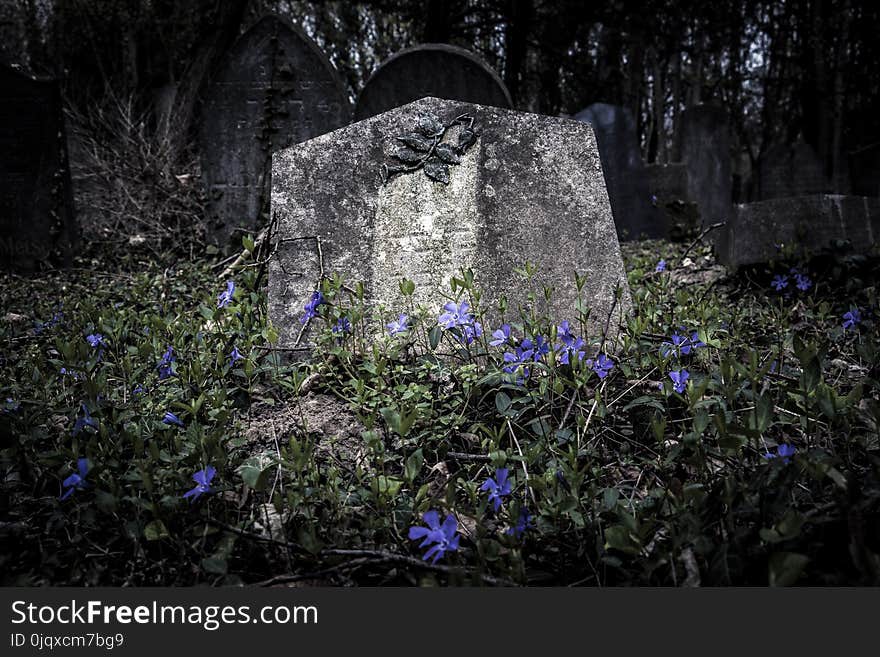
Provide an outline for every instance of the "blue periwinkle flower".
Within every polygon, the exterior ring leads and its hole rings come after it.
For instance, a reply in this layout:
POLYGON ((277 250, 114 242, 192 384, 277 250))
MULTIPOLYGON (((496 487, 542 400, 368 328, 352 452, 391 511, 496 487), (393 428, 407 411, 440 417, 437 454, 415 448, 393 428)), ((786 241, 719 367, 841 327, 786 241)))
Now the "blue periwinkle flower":
POLYGON ((163 417, 162 422, 169 425, 176 425, 181 427, 185 426, 182 420, 176 415, 170 411, 166 411, 163 417))
POLYGON ((777 274, 771 282, 772 287, 777 291, 781 291, 788 286, 788 276, 784 275, 777 274))
POLYGON ((533 527, 533 524, 531 515, 526 507, 522 507, 520 510, 518 520, 513 526, 508 529, 506 533, 518 539, 530 528, 533 527))
POLYGON ((427 527, 415 526, 411 527, 408 535, 410 540, 423 539, 419 547, 425 547, 431 545, 430 549, 422 556, 426 562, 433 557, 432 563, 434 563, 447 552, 456 551, 459 546, 458 523, 452 514, 447 515, 442 525, 440 524, 438 511, 432 510, 423 514, 423 519, 427 527))
POLYGON ((409 329, 408 324, 408 316, 405 314, 400 314, 397 320, 388 323, 386 326, 391 336, 406 332, 409 329))
POLYGON ((176 359, 173 354, 173 347, 169 345, 166 350, 157 366, 159 373, 159 379, 164 380, 173 376, 173 368, 172 364, 176 359))
POLYGON ((234 365, 240 359, 244 358, 237 348, 237 346, 234 346, 232 351, 229 357, 230 361, 230 365, 234 365))
POLYGON ((310 319, 318 316, 318 312, 317 310, 318 306, 324 303, 325 299, 320 291, 314 291, 311 296, 309 301, 304 306, 305 313, 301 316, 300 321, 301 323, 306 324, 310 319))
POLYGON ((227 283, 227 289, 218 295, 218 303, 217 307, 222 308, 228 306, 232 302, 234 294, 236 287, 234 282, 230 280, 227 283))
POLYGON ((685 369, 678 371, 670 371, 669 376, 673 383, 673 387, 676 392, 680 394, 684 393, 686 388, 687 382, 690 377, 689 372, 685 369))
POLYGON ((799 290, 803 291, 807 291, 812 287, 812 283, 811 279, 807 276, 798 272, 795 276, 796 286, 799 290))
POLYGON ((661 259, 656 266, 655 271, 659 273, 659 272, 663 272, 666 271, 667 265, 666 261, 663 259, 661 259))
POLYGON ((857 308, 846 312, 843 316, 844 321, 842 325, 843 329, 846 330, 854 327, 861 322, 862 317, 860 312, 857 308))
POLYGON ((493 340, 489 341, 490 346, 500 346, 509 343, 511 339, 511 328, 509 324, 504 324, 492 333, 493 340))
POLYGON ((210 484, 216 473, 216 469, 210 465, 202 470, 196 472, 191 476, 197 485, 192 489, 183 494, 183 498, 189 498, 196 499, 203 494, 211 493, 214 491, 210 488, 210 484))
POLYGON ((340 317, 335 324, 332 329, 331 329, 333 333, 341 334, 350 333, 352 329, 351 321, 346 317, 340 317))
POLYGON ((80 458, 77 462, 77 472, 73 473, 62 482, 62 486, 66 489, 61 496, 60 500, 65 500, 71 496, 76 490, 85 488, 89 485, 86 479, 89 469, 88 459, 84 458, 80 458))
POLYGON ((508 468, 500 468, 495 470, 495 478, 487 478, 479 490, 489 492, 488 500, 493 503, 496 513, 502 505, 502 498, 511 493, 511 484, 508 478, 508 468))
POLYGON ((88 408, 85 403, 81 404, 82 415, 75 420, 74 426, 71 435, 76 436, 87 426, 97 430, 98 428, 98 422, 91 416, 88 408))
POLYGON ((470 324, 473 320, 473 316, 470 312, 470 306, 466 301, 462 301, 459 305, 453 302, 446 303, 443 307, 446 312, 442 313, 437 322, 446 329, 450 329, 459 326, 470 324))
POLYGON ((599 354, 595 361, 591 359, 586 361, 587 365, 593 370, 600 379, 604 379, 614 367, 613 361, 604 354, 599 354))
POLYGON ((795 453, 797 449, 786 443, 784 443, 777 446, 777 450, 775 454, 770 451, 765 452, 763 455, 764 459, 770 460, 778 458, 782 460, 783 464, 789 464, 791 458, 795 453))
POLYGON ((91 347, 96 348, 102 347, 106 345, 105 339, 103 335, 99 333, 89 334, 91 335, 86 336, 86 340, 87 340, 91 347))

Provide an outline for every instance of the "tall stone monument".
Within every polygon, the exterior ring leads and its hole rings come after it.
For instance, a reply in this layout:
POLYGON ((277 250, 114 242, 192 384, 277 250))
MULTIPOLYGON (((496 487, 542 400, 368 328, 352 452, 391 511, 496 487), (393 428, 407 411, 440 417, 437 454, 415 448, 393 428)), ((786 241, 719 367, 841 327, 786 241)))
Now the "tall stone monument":
POLYGON ((271 15, 263 18, 238 39, 204 90, 200 136, 203 175, 208 196, 206 210, 210 240, 223 245, 240 229, 255 232, 260 225, 261 213, 268 205, 270 166, 272 152, 325 133, 346 124, 350 116, 350 104, 341 80, 325 56, 303 32, 283 19, 271 15))
POLYGON ((685 164, 687 171, 688 195, 697 205, 702 227, 730 219, 732 209, 732 168, 728 119, 726 111, 721 108, 709 105, 696 105, 683 111, 680 118, 680 125, 676 136, 679 159, 685 164))
POLYGON ((72 245, 77 237, 60 92, 57 81, 35 79, 15 69, 0 65, 0 186, 0 261, 5 269, 24 271, 33 270, 50 261, 70 263, 72 245))
POLYGON ((472 268, 491 323, 499 319, 491 313, 501 295, 509 299, 508 317, 516 316, 517 305, 526 304, 526 287, 514 271, 529 261, 537 267, 535 288, 553 287, 549 308, 539 292, 536 310, 549 312, 557 321, 577 319, 575 273, 587 275, 581 298, 592 310, 588 327, 591 335, 614 334, 631 303, 595 138, 590 126, 581 122, 434 98, 425 98, 276 153, 273 158, 272 211, 279 223, 277 250, 269 269, 269 306, 272 323, 279 329, 281 347, 307 344, 312 326, 301 336, 303 308, 325 274, 342 273, 349 282, 363 281, 368 299, 394 313, 404 311, 398 285, 403 276, 416 282, 415 302, 439 311, 452 278, 462 268, 472 268), (623 290, 619 301, 614 298, 617 286, 623 290))
POLYGON ((509 92, 496 72, 472 52, 446 44, 423 44, 399 52, 382 63, 372 74, 358 96, 355 112, 355 120, 362 120, 418 99, 429 96, 506 108, 513 107, 509 92))
POLYGON ((620 239, 655 238, 666 237, 668 232, 667 218, 652 203, 644 165, 641 157, 635 121, 630 111, 623 107, 602 103, 596 103, 579 113, 573 118, 591 124, 597 140, 607 187, 618 233, 620 239))

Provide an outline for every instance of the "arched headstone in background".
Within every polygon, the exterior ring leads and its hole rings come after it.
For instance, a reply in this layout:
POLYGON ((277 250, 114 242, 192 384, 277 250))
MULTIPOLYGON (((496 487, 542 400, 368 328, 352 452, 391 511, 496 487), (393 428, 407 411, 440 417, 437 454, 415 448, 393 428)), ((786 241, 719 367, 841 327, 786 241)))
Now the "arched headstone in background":
POLYGON ((221 64, 204 91, 200 132, 202 172, 207 192, 206 212, 210 242, 227 243, 237 227, 254 232, 259 227, 261 212, 268 204, 271 153, 344 126, 350 118, 350 103, 342 82, 327 58, 303 32, 279 17, 269 15, 263 18, 239 38, 221 64))
POLYGON ((34 79, 12 68, 0 65, 0 189, 0 259, 4 268, 15 270, 32 270, 51 258, 69 262, 72 242, 77 238, 71 191, 60 90, 57 81, 34 79))
POLYGON ((658 238, 667 236, 668 229, 666 217, 652 205, 648 182, 639 146, 635 121, 630 111, 623 107, 602 103, 596 103, 574 116, 576 120, 591 124, 596 136, 607 188, 618 233, 621 239, 636 239, 640 237, 658 238))
POLYGON ((701 104, 688 108, 681 113, 677 139, 677 150, 687 170, 688 195, 697 205, 702 227, 730 219, 732 210, 732 167, 728 118, 726 111, 719 107, 701 104))
POLYGON ((512 101, 509 93, 498 74, 477 56, 467 50, 446 44, 423 44, 399 52, 383 62, 372 74, 365 84, 358 97, 355 111, 355 120, 359 121, 425 97, 436 97, 504 108, 512 108, 512 101))

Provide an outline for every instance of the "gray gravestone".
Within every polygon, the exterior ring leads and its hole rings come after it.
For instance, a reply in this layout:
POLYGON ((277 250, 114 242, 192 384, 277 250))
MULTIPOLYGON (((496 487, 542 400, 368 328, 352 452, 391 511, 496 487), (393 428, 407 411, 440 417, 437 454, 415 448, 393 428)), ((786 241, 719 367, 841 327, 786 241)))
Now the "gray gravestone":
POLYGON ((868 147, 862 148, 850 153, 849 160, 849 165, 852 182, 852 190, 854 194, 875 197, 880 197, 880 143, 868 147))
POLYGON ((668 232, 666 217, 652 205, 645 169, 641 157, 635 121, 627 108, 597 102, 576 115, 575 120, 589 123, 593 128, 597 140, 606 183, 618 233, 621 239, 654 238, 666 237, 668 232))
POLYGON ((665 222, 671 239, 682 239, 692 234, 699 226, 699 212, 695 203, 689 198, 687 166, 682 163, 646 164, 645 171, 648 182, 648 188, 657 211, 665 214, 665 222))
POLYGON ((812 195, 782 198, 752 203, 736 205, 722 244, 718 248, 719 259, 731 268, 768 261, 778 253, 777 244, 795 244, 809 251, 817 251, 832 244, 836 240, 847 240, 856 251, 867 251, 880 235, 880 199, 854 196, 816 194, 812 195))
POLYGON ((56 81, 34 79, 14 69, 0 66, 0 195, 0 258, 5 269, 32 270, 48 260, 70 261, 72 244, 76 236, 60 91, 56 81))
POLYGON ((723 109, 708 105, 698 105, 686 109, 681 115, 677 137, 677 148, 681 162, 686 165, 688 182, 688 197, 696 203, 702 227, 730 219, 732 204, 732 168, 729 131, 727 114, 723 109))
POLYGON ((272 152, 325 133, 346 124, 350 115, 349 101, 340 79, 326 58, 302 31, 276 16, 266 16, 239 38, 210 81, 204 93, 200 137, 203 176, 207 192, 206 213, 211 241, 222 243, 229 239, 237 227, 254 232, 260 224, 261 211, 267 207, 272 152))
POLYGON ((445 44, 423 44, 397 53, 385 61, 373 72, 358 96, 355 112, 355 120, 361 120, 425 97, 434 97, 506 108, 513 107, 510 95, 502 81, 495 71, 474 54, 461 48, 445 44))
POLYGON ((825 193, 833 191, 831 183, 825 176, 820 158, 809 144, 800 139, 791 144, 778 144, 768 149, 761 159, 759 166, 758 185, 758 198, 762 200, 825 193))
MULTIPOLYGON (((488 312, 503 294, 510 299, 509 317, 525 302, 526 287, 513 271, 528 261, 537 265, 536 287, 548 285, 555 289, 549 309, 538 292, 537 311, 547 310, 559 321, 576 319, 577 292, 573 273, 587 274, 582 298, 593 309, 588 330, 596 337, 608 324, 610 336, 615 335, 621 318, 632 306, 595 140, 591 127, 580 122, 428 97, 277 153, 273 158, 272 212, 278 221, 278 249, 269 267, 269 305, 271 321, 279 329, 281 346, 296 346, 309 338, 299 335, 302 310, 323 274, 342 273, 350 283, 363 281, 368 299, 394 313, 404 310, 398 284, 403 276, 416 282, 415 302, 438 311, 451 278, 461 267, 472 268, 488 312), (413 132, 427 113, 448 125, 460 116, 472 117, 476 141, 460 157, 460 163, 449 167, 447 185, 429 178, 427 167, 383 178, 383 165, 394 167, 399 135, 413 132), (615 302, 615 287, 623 288, 622 300, 615 302)), ((465 135, 461 122, 450 127, 444 139, 454 143, 465 135)))

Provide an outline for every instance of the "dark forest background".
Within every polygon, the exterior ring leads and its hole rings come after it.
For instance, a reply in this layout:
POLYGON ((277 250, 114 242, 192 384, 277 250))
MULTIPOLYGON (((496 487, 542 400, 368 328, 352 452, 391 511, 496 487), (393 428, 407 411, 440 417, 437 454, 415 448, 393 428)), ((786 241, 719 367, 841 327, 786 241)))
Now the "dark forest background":
MULTIPOLYGON (((447 42, 474 50, 499 72, 519 109, 553 115, 573 114, 598 101, 628 106, 636 117, 645 162, 673 162, 676 122, 683 108, 703 101, 723 105, 731 114, 735 200, 750 200, 749 176, 767 148, 802 138, 817 151, 829 180, 839 180, 842 193, 852 159, 880 142, 880 38, 880 3, 842 0, 632 1, 446 0, 338 2, 303 2, 291 0, 3 0, 0 11, 0 56, 35 73, 61 76, 75 134, 88 136, 84 150, 93 156, 107 144, 91 142, 102 132, 129 136, 138 143, 112 147, 142 151, 134 160, 161 160, 160 170, 186 177, 196 161, 186 146, 198 115, 198 86, 237 36, 266 12, 281 13, 312 36, 341 73, 353 99, 376 65, 401 48, 424 42, 447 42)), ((124 166, 105 152, 90 163, 91 170, 124 166)))

